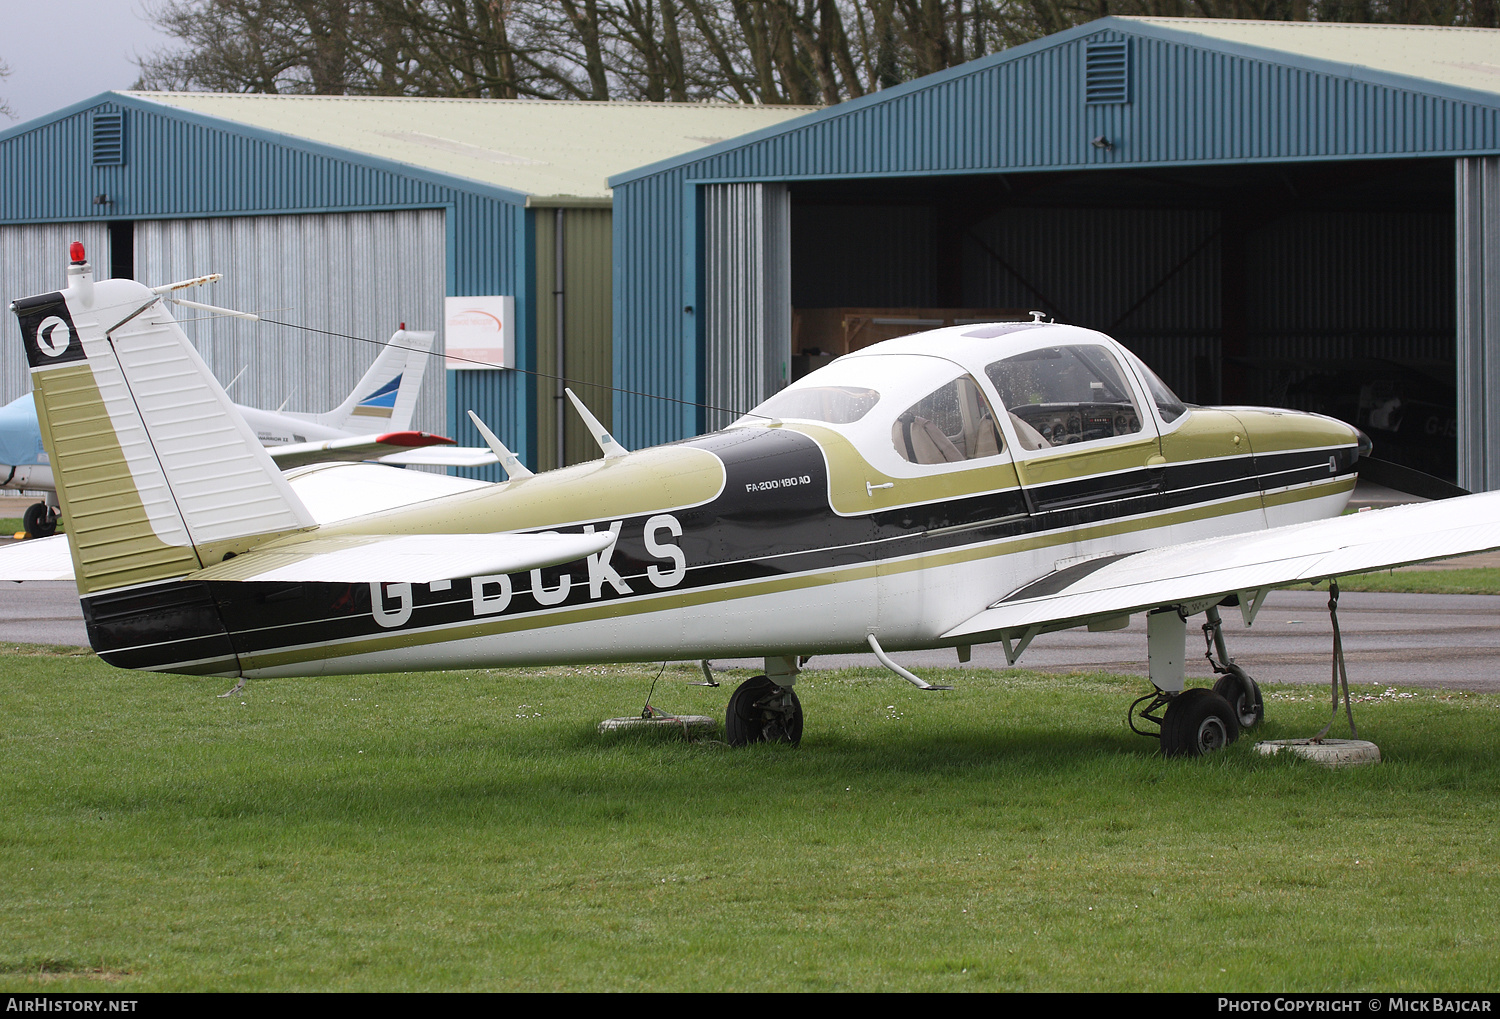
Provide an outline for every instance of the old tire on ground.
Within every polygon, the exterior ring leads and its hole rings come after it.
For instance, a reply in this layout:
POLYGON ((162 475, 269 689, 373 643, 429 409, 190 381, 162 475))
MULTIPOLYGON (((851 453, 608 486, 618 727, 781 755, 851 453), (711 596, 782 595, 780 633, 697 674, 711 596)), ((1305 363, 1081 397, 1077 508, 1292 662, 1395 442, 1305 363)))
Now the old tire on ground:
POLYGON ((1165 712, 1161 729, 1161 752, 1165 757, 1198 756, 1223 748, 1239 736, 1239 725, 1236 713, 1225 698, 1209 689, 1193 688, 1184 691, 1172 699, 1165 712))
POLYGON ((652 717, 630 716, 607 719, 600 722, 596 729, 601 733, 656 729, 677 732, 690 736, 696 733, 710 733, 718 727, 718 719, 709 716, 699 715, 657 715, 652 717))
POLYGON ((1214 683, 1213 692, 1223 697, 1234 710, 1241 729, 1250 729, 1260 724, 1264 717, 1264 707, 1263 698, 1258 684, 1237 665, 1229 665, 1230 674, 1222 676, 1214 683), (1241 677, 1248 682, 1253 693, 1253 698, 1247 702, 1241 677))
POLYGON ((26 509, 23 516, 23 527, 28 538, 48 537, 56 532, 57 518, 49 510, 45 503, 34 503, 26 509))
POLYGON ((726 741, 734 747, 763 741, 784 742, 796 745, 800 740, 803 724, 803 717, 799 699, 792 690, 788 689, 784 693, 790 709, 789 713, 772 709, 761 704, 780 689, 765 676, 757 676, 743 682, 731 696, 726 710, 725 727, 726 741))
POLYGON ((1292 739, 1290 740, 1266 741, 1255 744, 1256 751, 1265 755, 1288 753, 1310 760, 1328 767, 1343 767, 1378 763, 1382 760, 1379 748, 1375 743, 1363 740, 1323 739, 1292 739))

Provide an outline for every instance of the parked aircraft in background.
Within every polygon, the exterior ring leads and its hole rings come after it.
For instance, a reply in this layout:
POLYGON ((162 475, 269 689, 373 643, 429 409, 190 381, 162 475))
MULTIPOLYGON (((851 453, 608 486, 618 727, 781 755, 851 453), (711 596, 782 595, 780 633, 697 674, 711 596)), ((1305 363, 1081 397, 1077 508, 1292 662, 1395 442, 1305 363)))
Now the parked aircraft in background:
MULTIPOLYGON (((382 349, 372 365, 339 406, 323 414, 273 411, 234 405, 278 465, 284 469, 324 461, 378 460, 397 465, 475 467, 498 462, 488 448, 457 447, 450 438, 409 430, 435 335, 432 331, 406 330, 403 325, 382 349)), ((52 467, 42 441, 34 399, 29 393, 0 408, 0 488, 47 494, 47 501, 27 508, 23 523, 28 538, 51 535, 57 527, 58 505, 52 467)), ((75 255, 82 261, 81 245, 75 255)))
POLYGON ((1220 605, 1237 604, 1248 624, 1274 587, 1500 546, 1500 495, 1482 495, 1341 517, 1365 442, 1356 428, 1322 416, 1257 408, 1187 407, 1132 353, 1097 331, 1039 322, 950 327, 866 347, 804 377, 721 431, 665 446, 628 452, 575 401, 604 455, 596 461, 532 476, 493 440, 512 477, 500 484, 394 474, 385 508, 362 507, 339 490, 369 465, 326 465, 304 476, 283 476, 155 295, 133 281, 93 281, 77 270, 64 291, 16 301, 47 448, 55 467, 89 639, 104 660, 121 667, 203 675, 255 677, 613 661, 763 656, 767 671, 734 690, 725 717, 730 743, 800 739, 804 714, 793 686, 805 655, 866 651, 919 686, 929 686, 891 661, 886 651, 954 646, 961 662, 973 643, 1002 641, 1012 663, 1039 634, 1072 627, 1116 628, 1145 611, 1153 697, 1146 710, 1168 755, 1204 753, 1228 742, 1263 715, 1258 685, 1220 649, 1223 676, 1215 689, 1184 689, 1185 619, 1203 612, 1217 637, 1220 605))

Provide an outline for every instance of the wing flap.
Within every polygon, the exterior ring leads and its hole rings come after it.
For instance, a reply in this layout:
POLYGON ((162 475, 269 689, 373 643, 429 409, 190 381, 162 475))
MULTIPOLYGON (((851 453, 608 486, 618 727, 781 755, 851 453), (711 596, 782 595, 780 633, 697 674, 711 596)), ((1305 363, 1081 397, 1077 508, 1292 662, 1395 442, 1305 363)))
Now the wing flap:
POLYGON ((1162 547, 1117 558, 1072 577, 1042 578, 1021 588, 943 634, 943 639, 996 637, 1037 627, 1050 628, 1083 624, 1091 619, 1222 597, 1237 592, 1284 586, 1500 548, 1500 492, 1404 506, 1267 530, 1162 547))
POLYGON ((361 583, 370 582, 408 582, 423 583, 484 575, 511 574, 579 560, 604 550, 615 538, 611 531, 573 534, 423 534, 419 535, 311 537, 277 543, 277 547, 254 550, 190 575, 189 580, 361 583))

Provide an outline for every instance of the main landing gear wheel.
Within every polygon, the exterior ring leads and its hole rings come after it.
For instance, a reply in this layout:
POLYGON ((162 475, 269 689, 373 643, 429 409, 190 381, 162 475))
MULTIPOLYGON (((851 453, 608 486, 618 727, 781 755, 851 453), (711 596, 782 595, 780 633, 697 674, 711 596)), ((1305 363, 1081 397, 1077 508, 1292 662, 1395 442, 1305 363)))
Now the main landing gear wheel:
POLYGON ((1259 725, 1264 718, 1264 704, 1259 685, 1237 665, 1229 664, 1227 673, 1219 678, 1213 686, 1213 692, 1224 698, 1234 711, 1241 729, 1250 729, 1259 725), (1248 683, 1252 696, 1246 697, 1245 688, 1248 683))
POLYGON ((1223 696, 1205 688, 1186 689, 1173 698, 1166 709, 1161 726, 1160 740, 1162 754, 1166 757, 1193 757, 1221 749, 1238 738, 1240 726, 1236 712, 1223 696))
POLYGON ((26 509, 23 516, 23 527, 28 538, 36 538, 50 536, 56 532, 58 516, 44 503, 34 503, 26 509))
POLYGON ((730 746, 741 746, 758 742, 782 742, 794 745, 799 744, 803 728, 803 715, 799 700, 792 688, 778 686, 765 676, 757 676, 742 683, 731 696, 726 710, 725 733, 730 746))

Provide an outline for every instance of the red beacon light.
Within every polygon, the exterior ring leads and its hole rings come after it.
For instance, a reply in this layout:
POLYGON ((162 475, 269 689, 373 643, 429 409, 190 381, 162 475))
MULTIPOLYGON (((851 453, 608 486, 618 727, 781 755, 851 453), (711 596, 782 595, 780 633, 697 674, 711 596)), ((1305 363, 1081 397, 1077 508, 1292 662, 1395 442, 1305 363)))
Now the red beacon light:
POLYGON ((75 241, 70 244, 69 253, 72 264, 79 265, 86 263, 86 255, 84 246, 80 241, 75 241))

